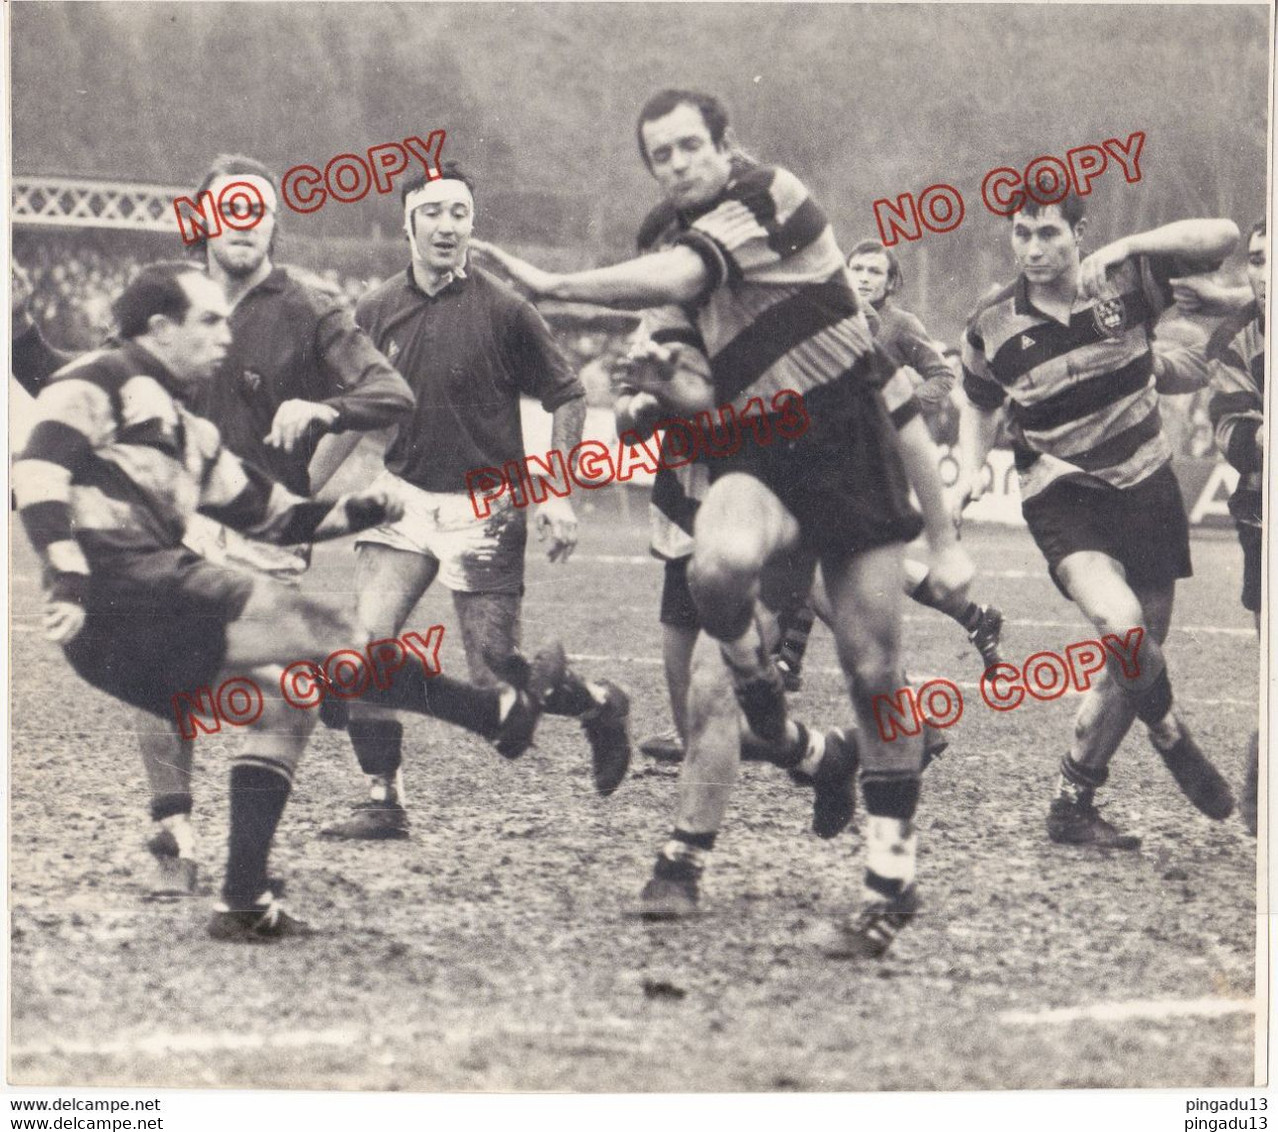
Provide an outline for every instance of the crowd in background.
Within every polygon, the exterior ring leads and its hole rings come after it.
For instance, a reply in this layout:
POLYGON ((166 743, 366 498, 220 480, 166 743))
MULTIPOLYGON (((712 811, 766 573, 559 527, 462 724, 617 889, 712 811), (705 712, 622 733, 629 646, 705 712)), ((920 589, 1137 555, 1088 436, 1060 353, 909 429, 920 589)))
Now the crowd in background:
MULTIPOLYGON (((27 234, 15 247, 15 258, 27 270, 32 284, 31 312, 53 344, 71 350, 92 349, 111 332, 110 303, 149 256, 91 234, 59 234, 37 237, 27 234)), ((627 350, 627 334, 582 324, 561 316, 550 317, 561 346, 580 373, 589 405, 606 408, 612 405, 611 366, 627 350)), ((1214 454, 1213 435, 1207 412, 1209 389, 1197 393, 1162 397, 1165 429, 1177 455, 1199 457, 1214 454)), ((361 278, 329 269, 315 272, 289 267, 351 308, 366 290, 381 283, 380 277, 361 278)), ((925 418, 936 443, 953 445, 956 440, 961 380, 946 403, 925 409, 925 418)), ((936 344, 958 374, 959 356, 955 346, 936 344)))

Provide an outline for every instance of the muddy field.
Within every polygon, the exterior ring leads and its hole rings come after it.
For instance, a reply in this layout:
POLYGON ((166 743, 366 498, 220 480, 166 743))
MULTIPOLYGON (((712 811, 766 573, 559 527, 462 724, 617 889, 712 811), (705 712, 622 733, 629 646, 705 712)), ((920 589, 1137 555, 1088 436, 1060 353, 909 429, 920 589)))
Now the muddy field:
MULTIPOLYGON (((224 857, 227 763, 237 739, 200 739, 196 802, 205 895, 180 904, 147 904, 146 790, 126 711, 79 681, 39 633, 36 563, 21 533, 14 534, 10 837, 12 1026, 9 1079, 15 1084, 439 1090, 877 1090, 1250 1085, 1254 1074, 1255 844, 1236 818, 1215 825, 1189 807, 1142 736, 1130 737, 1114 764, 1108 816, 1145 835, 1139 854, 1106 854, 1050 845, 1043 823, 1076 701, 1072 696, 998 715, 979 700, 979 659, 952 622, 914 606, 908 624, 910 671, 956 680, 968 702, 950 750, 927 774, 919 819, 924 911, 881 963, 824 960, 812 942, 827 918, 851 907, 859 889, 861 841, 855 831, 824 843, 808 832, 809 798, 771 767, 747 766, 703 887, 704 914, 693 923, 653 926, 626 918, 673 817, 676 771, 637 757, 632 778, 608 801, 592 793, 585 744, 574 724, 548 720, 533 751, 512 765, 475 738, 426 720, 408 723, 411 841, 352 845, 317 838, 364 790, 345 736, 317 732, 278 837, 272 868, 288 878, 290 907, 324 933, 296 944, 240 949, 210 942, 203 931, 224 857)), ((635 496, 624 516, 610 492, 584 517, 582 546, 566 568, 530 556, 525 639, 560 635, 585 672, 610 675, 632 690, 636 737, 668 727, 656 615, 661 571, 646 555, 645 509, 635 496)), ((1237 783, 1256 709, 1257 644, 1238 600, 1241 552, 1228 534, 1195 538, 1196 577, 1182 585, 1168 653, 1181 706, 1204 747, 1237 783)), ((985 528, 966 535, 981 572, 977 587, 1006 611, 1005 653, 1014 662, 1092 635, 1051 584, 1026 534, 985 528)), ((826 725, 848 722, 828 632, 818 626, 796 715, 826 725)), ((445 623, 444 671, 465 671, 449 598, 431 592, 408 628, 445 623)), ((341 545, 322 549, 306 587, 347 593, 352 557, 341 545)))

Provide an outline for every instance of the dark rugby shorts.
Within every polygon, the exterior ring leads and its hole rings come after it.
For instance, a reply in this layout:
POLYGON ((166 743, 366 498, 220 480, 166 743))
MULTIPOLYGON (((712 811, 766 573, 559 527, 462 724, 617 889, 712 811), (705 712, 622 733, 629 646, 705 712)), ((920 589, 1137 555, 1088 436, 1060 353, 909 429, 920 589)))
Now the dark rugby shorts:
POLYGON ((129 704, 164 718, 172 718, 172 695, 212 684, 225 664, 226 626, 240 617, 256 583, 254 575, 243 569, 211 563, 183 547, 121 555, 109 568, 96 571, 91 578, 86 621, 80 633, 62 647, 72 667, 86 682, 129 704))
POLYGON ((906 476, 899 454, 897 436, 880 394, 864 380, 844 379, 804 395, 804 405, 810 419, 809 427, 797 440, 784 439, 773 429, 771 444, 760 445, 746 422, 742 426, 743 440, 738 452, 725 458, 707 458, 712 482, 730 473, 747 473, 767 486, 799 523, 802 548, 813 555, 857 553, 890 544, 911 542, 923 529, 923 520, 911 504, 906 476))
POLYGON ((1049 571, 1060 592, 1070 598, 1057 573, 1060 562, 1075 551, 1100 551, 1123 565, 1129 585, 1144 588, 1159 588, 1192 575, 1188 523, 1180 488, 1169 463, 1135 486, 1126 490, 1067 479, 1059 480, 1023 504, 1023 513, 1031 533, 1049 565, 1049 571))
POLYGON ((1261 610, 1263 533, 1261 527, 1253 524, 1237 523, 1236 527, 1243 554, 1243 582, 1241 600, 1243 607, 1250 612, 1257 613, 1261 610))
POLYGON ((660 610, 660 624, 674 628, 696 631, 700 629, 700 621, 687 579, 687 572, 691 557, 666 560, 660 610))

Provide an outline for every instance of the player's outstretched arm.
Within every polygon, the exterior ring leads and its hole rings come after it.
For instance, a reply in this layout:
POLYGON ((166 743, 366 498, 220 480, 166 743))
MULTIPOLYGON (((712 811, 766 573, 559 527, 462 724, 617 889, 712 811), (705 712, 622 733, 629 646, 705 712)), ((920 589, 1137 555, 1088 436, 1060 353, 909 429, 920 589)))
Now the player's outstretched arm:
POLYGON ((702 295, 710 281, 709 269, 699 254, 687 247, 675 247, 602 268, 568 274, 547 272, 485 241, 471 239, 470 249, 484 259, 500 268, 535 297, 588 302, 624 308, 643 308, 662 304, 689 302, 702 295))
POLYGON ((1109 270, 1126 260, 1138 256, 1173 256, 1187 260, 1217 265, 1236 247, 1240 234, 1237 225, 1227 218, 1202 218, 1178 221, 1144 232, 1121 238, 1099 249, 1087 257, 1080 266, 1080 289, 1085 296, 1094 297, 1104 294, 1109 270))
POLYGON ((1003 408, 987 409, 977 405, 965 396, 960 414, 958 450, 960 469, 957 485, 960 501, 974 501, 980 498, 985 489, 982 471, 997 434, 1003 408))

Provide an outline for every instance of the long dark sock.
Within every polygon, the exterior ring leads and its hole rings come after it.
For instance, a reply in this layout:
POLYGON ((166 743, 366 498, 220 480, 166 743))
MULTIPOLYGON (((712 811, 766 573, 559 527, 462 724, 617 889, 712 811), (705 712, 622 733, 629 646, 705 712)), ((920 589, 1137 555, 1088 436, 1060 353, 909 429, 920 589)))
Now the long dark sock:
POLYGON ((919 801, 922 780, 916 775, 870 775, 862 777, 862 787, 868 816, 865 823, 866 863, 864 878, 864 898, 868 902, 899 897, 914 884, 917 841, 912 820, 919 801))
POLYGON ((931 587, 929 575, 925 575, 911 592, 909 596, 918 603, 937 610, 957 621, 969 632, 973 631, 979 623, 981 612, 980 607, 974 602, 940 598, 931 587))
POLYGON ((1088 767, 1076 762, 1068 752, 1062 758, 1060 769, 1061 776, 1058 791, 1059 797, 1084 806, 1091 804, 1096 790, 1105 784, 1109 776, 1108 767, 1088 767))
POLYGON ((360 697, 362 701, 373 706, 409 711, 441 719, 477 733, 487 738, 494 738, 500 730, 500 697, 498 689, 477 687, 440 674, 427 678, 419 667, 406 666, 395 673, 388 688, 382 689, 371 683, 360 697))
POLYGON ((800 672, 816 616, 811 606, 805 603, 785 615, 779 654, 789 665, 792 672, 800 672))
POLYGON ((347 728, 350 739, 361 769, 366 775, 393 776, 402 764, 403 725, 396 719, 369 719, 357 718, 351 720, 347 728))
POLYGON ((237 759, 231 768, 229 849, 226 874, 222 890, 225 901, 231 908, 249 908, 267 887, 267 863, 272 840, 292 787, 292 776, 288 767, 268 757, 245 755, 237 759))

